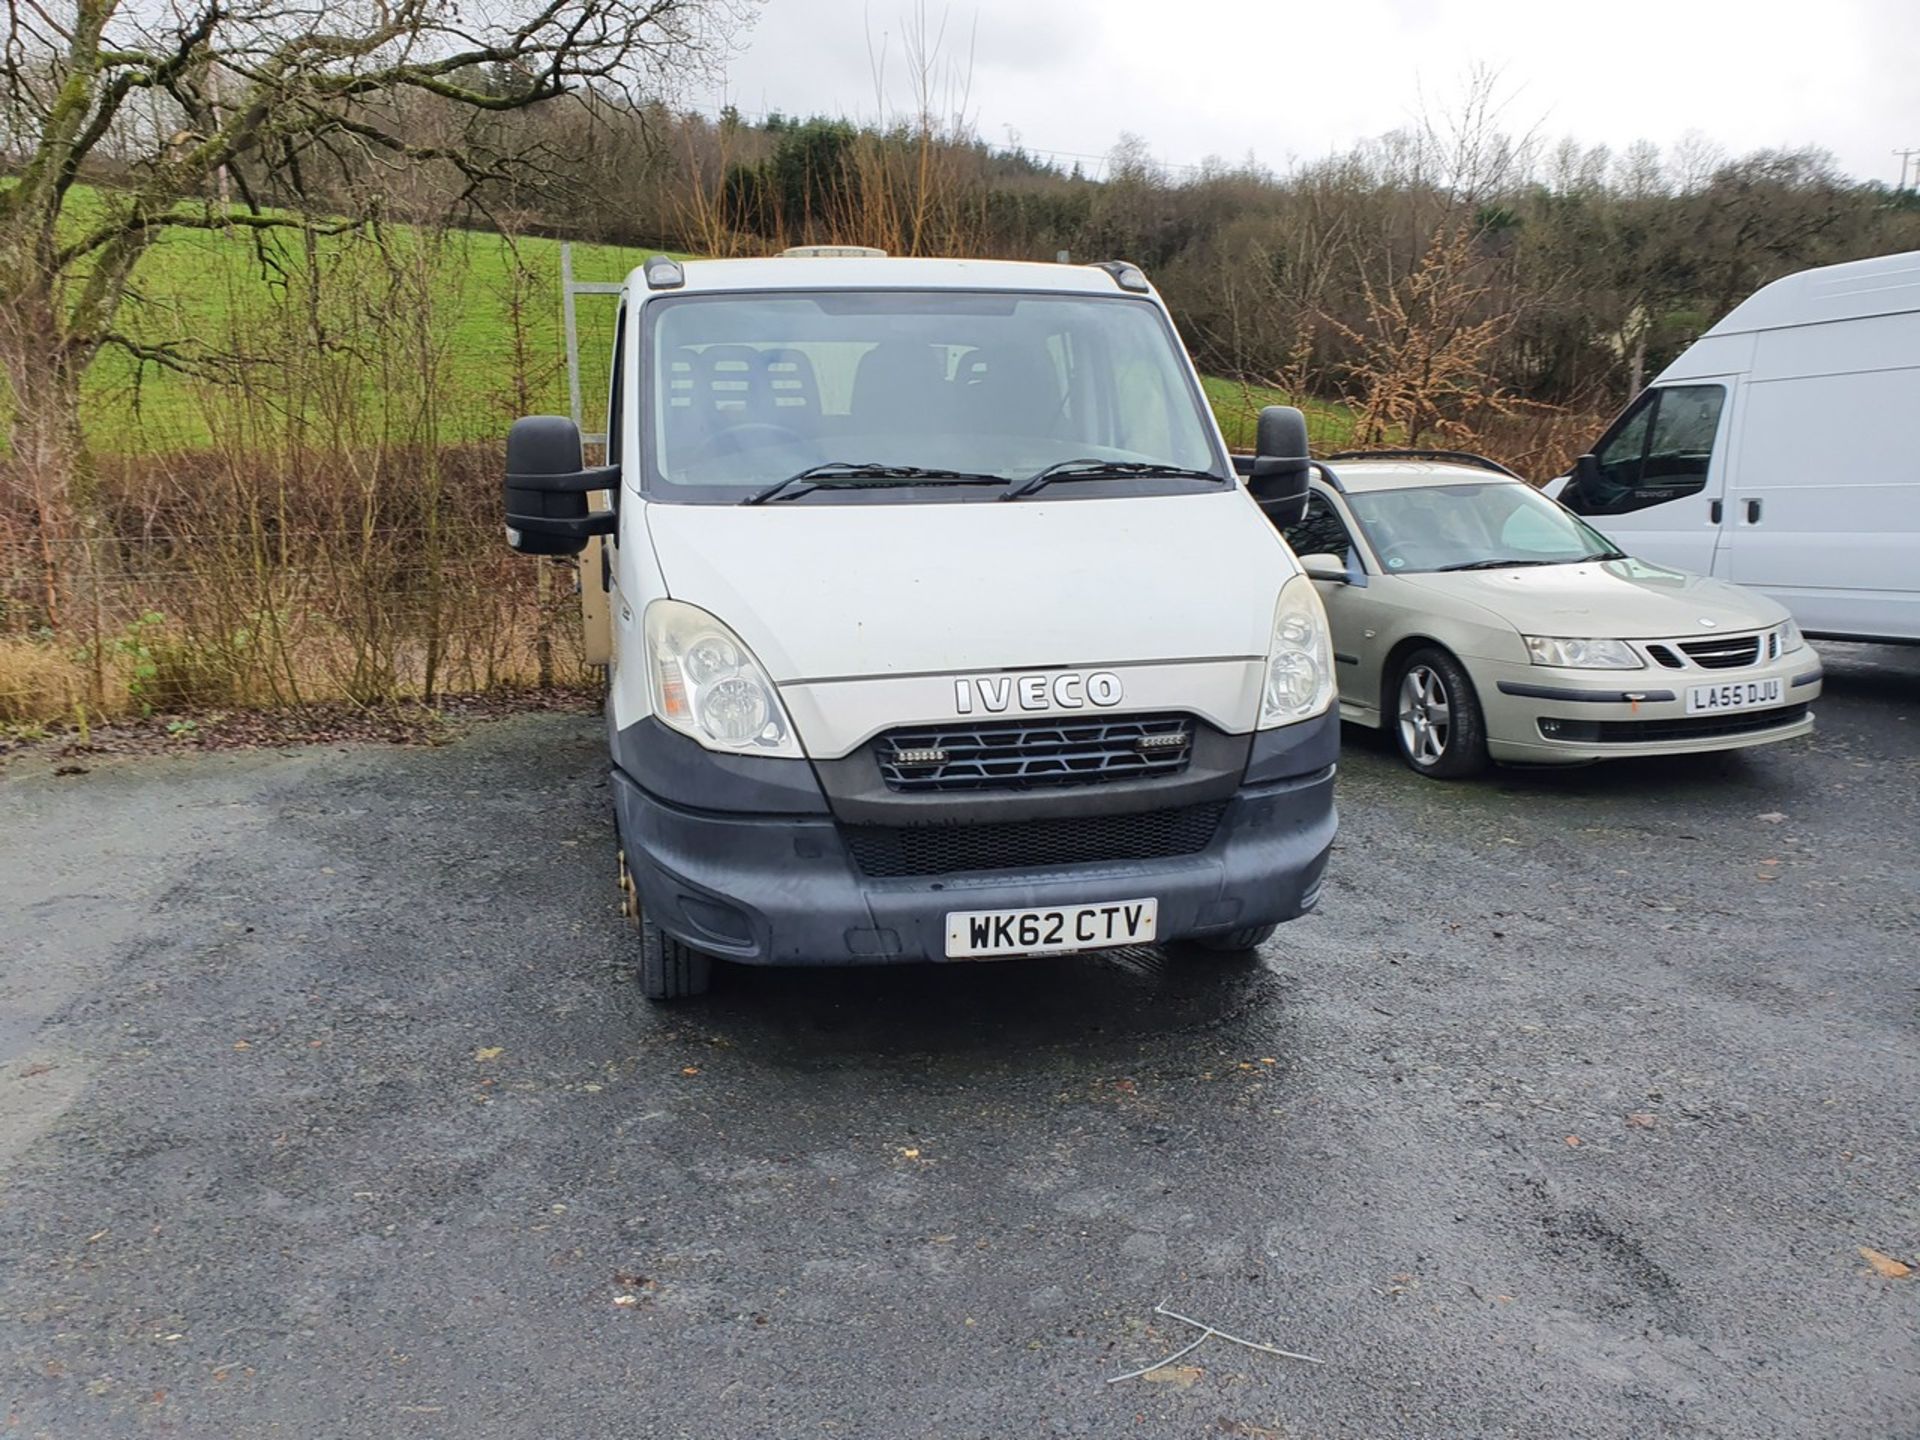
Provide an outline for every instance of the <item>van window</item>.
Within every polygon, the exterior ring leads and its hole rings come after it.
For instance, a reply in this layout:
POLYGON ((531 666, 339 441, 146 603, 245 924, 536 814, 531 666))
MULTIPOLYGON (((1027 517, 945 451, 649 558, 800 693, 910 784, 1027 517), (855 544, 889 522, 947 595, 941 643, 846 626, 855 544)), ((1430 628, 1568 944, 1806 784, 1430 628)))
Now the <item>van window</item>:
MULTIPOLYGON (((788 291, 672 297, 647 305, 645 416, 649 494, 677 501, 728 503, 809 467, 835 462, 952 470, 1018 480, 1059 462, 1090 458, 1230 475, 1204 404, 1164 315, 1152 304, 1116 296, 1036 293, 788 291)), ((940 499, 992 499, 995 491, 939 486, 940 499)), ((1158 493, 1187 493, 1193 487, 1144 477, 1138 482, 1158 493)), ((849 503, 877 503, 889 497, 881 487, 847 494, 849 503)), ((926 500, 929 486, 891 485, 926 500)), ((1140 493, 1107 485, 1100 494, 1140 493)))
POLYGON ((1720 385, 1665 386, 1645 392, 1596 449, 1597 473, 1589 475, 1565 497, 1570 508, 1585 514, 1608 515, 1625 513, 1700 493, 1705 487, 1726 393, 1720 385))

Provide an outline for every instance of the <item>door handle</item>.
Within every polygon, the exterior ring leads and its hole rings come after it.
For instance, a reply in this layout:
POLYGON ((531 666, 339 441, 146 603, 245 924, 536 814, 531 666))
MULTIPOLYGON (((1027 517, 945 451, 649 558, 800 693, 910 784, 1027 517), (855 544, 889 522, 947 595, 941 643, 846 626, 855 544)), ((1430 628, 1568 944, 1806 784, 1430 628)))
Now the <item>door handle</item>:
POLYGON ((1713 499, 1710 503, 1710 523, 1717 525, 1721 523, 1723 515, 1723 502, 1719 499, 1713 499))
POLYGON ((1746 500, 1746 522, 1751 525, 1760 523, 1762 510, 1762 503, 1760 499, 1755 498, 1746 500))

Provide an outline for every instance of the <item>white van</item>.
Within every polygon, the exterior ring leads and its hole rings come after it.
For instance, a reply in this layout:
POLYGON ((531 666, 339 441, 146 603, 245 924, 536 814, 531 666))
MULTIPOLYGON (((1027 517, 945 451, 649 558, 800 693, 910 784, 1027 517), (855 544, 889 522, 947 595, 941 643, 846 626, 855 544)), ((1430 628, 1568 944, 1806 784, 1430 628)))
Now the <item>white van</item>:
POLYGON ((1138 269, 812 254, 683 264, 656 256, 621 287, 604 467, 585 468, 579 427, 555 416, 518 421, 507 444, 508 541, 530 554, 576 554, 593 534, 610 542, 582 583, 605 586, 612 622, 607 712, 622 868, 646 994, 664 1000, 704 990, 713 958, 760 965, 985 959, 1188 939, 1213 950, 1245 950, 1315 903, 1335 826, 1333 779, 1338 737, 1331 649, 1321 603, 1276 530, 1304 507, 1308 465, 1302 417, 1280 406, 1261 415, 1259 459, 1231 458, 1163 304, 1138 269))
POLYGON ((1788 605, 1805 634, 1826 638, 1920 642, 1920 309, 1920 251, 1801 272, 1770 284, 1738 306, 1669 366, 1550 491, 1635 557, 1752 586, 1788 605))

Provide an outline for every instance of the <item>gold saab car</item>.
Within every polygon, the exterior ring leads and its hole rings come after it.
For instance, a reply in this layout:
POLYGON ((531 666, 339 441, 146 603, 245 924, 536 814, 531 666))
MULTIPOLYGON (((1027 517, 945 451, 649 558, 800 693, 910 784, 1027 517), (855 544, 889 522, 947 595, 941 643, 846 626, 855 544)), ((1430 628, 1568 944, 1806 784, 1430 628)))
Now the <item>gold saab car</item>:
POLYGON ((1782 605, 1736 585, 1632 559, 1579 518, 1494 461, 1450 452, 1379 451, 1338 456, 1316 467, 1306 514, 1283 532, 1321 595, 1331 623, 1343 720, 1390 729, 1407 764, 1420 774, 1448 779, 1473 774, 1493 760, 1529 764, 1579 763, 1620 756, 1710 751, 1763 744, 1808 734, 1822 667, 1782 605))

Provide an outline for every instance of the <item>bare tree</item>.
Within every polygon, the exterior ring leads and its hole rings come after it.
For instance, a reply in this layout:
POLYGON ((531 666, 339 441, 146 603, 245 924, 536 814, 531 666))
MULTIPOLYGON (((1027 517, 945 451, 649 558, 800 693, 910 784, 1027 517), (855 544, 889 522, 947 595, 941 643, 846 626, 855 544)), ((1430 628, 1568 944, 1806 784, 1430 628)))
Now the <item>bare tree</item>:
POLYGON ((1357 442, 1373 446, 1395 438, 1411 446, 1435 437, 1445 444, 1459 443, 1471 432, 1465 416, 1472 411, 1498 410, 1511 399, 1492 375, 1490 361, 1495 346, 1514 321, 1512 313, 1500 307, 1475 257, 1472 233, 1463 227, 1436 235, 1411 276, 1379 289, 1365 281, 1367 318, 1359 328, 1332 322, 1356 351, 1350 370, 1357 442))
POLYGON ((341 192, 326 185, 391 169, 445 168, 469 189, 512 176, 527 157, 502 150, 499 128, 483 121, 588 89, 598 98, 630 99, 710 62, 755 0, 183 0, 6 0, 7 28, 0 60, 0 130, 16 174, 0 193, 0 363, 13 395, 13 460, 27 468, 44 529, 68 501, 81 453, 78 402, 81 376, 104 347, 119 346, 162 366, 191 364, 191 345, 137 342, 118 323, 136 264, 156 236, 170 229, 315 227, 315 219, 284 206, 341 192), (78 183, 97 172, 117 182, 92 192, 78 183), (431 112, 463 123, 417 124, 431 112), (230 185, 238 204, 217 203, 230 185))

